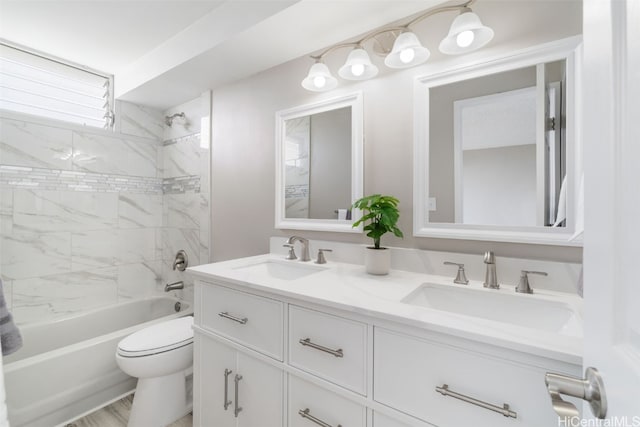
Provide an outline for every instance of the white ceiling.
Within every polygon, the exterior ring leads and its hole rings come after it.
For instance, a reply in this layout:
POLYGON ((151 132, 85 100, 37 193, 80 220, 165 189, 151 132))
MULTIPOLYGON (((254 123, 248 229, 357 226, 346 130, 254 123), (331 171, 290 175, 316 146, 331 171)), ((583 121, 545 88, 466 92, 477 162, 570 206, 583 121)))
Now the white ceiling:
POLYGON ((83 65, 115 75, 116 98, 164 109, 195 97, 207 89, 245 77, 351 37, 443 2, 438 0, 196 0, 0 0, 0 38, 83 65))
POLYGON ((202 16, 222 4, 222 0, 175 1, 149 0, 127 1, 82 0, 78 1, 60 0, 0 0, 0 38, 105 72, 113 74, 187 27, 202 16))
MULTIPOLYGON (((199 96, 203 91, 237 80, 354 37, 440 4, 443 0, 118 0, 0 0, 0 38, 115 75, 115 90, 117 98, 164 110, 199 96)), ((486 7, 488 14, 481 14, 496 31, 497 37, 524 31, 543 31, 556 15, 562 21, 575 14, 569 4, 580 0, 481 0, 473 7, 479 11, 486 7)), ((445 32, 450 19, 418 24, 428 32, 440 26, 439 32, 445 32)))

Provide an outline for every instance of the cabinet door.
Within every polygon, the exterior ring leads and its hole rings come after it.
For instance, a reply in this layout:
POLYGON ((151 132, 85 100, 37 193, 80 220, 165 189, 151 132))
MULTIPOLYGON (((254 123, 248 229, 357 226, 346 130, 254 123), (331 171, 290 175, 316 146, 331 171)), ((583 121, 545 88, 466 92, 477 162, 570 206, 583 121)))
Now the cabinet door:
POLYGON ((194 375, 194 425, 199 426, 234 427, 237 423, 234 414, 234 377, 236 373, 236 351, 212 339, 196 335, 194 341, 195 346, 194 375), (225 406, 225 393, 229 403, 225 406), (225 385, 225 369, 228 374, 225 385))
POLYGON ((282 370, 251 357, 243 353, 238 353, 237 360, 237 370, 242 379, 237 382, 238 392, 238 404, 242 408, 238 415, 238 427, 283 427, 283 387, 284 375, 282 370))

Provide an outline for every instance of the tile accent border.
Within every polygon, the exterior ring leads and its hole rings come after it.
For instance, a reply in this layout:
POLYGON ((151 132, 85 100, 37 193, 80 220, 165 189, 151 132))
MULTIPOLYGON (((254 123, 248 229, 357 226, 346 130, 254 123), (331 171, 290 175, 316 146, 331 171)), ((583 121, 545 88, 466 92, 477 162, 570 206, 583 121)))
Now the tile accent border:
POLYGON ((22 189, 27 188, 37 190, 72 191, 99 192, 117 192, 151 194, 156 195, 162 194, 162 179, 151 177, 130 176, 85 172, 6 165, 0 165, 0 188, 22 189))
POLYGON ((196 175, 161 179, 162 178, 106 174, 19 166, 0 165, 0 188, 11 189, 27 189, 51 191, 67 191, 132 193, 153 195, 189 193, 200 193, 200 177, 196 175))
POLYGON ((200 176, 196 175, 191 175, 180 177, 166 178, 162 180, 162 193, 166 194, 199 193, 200 193, 200 176))

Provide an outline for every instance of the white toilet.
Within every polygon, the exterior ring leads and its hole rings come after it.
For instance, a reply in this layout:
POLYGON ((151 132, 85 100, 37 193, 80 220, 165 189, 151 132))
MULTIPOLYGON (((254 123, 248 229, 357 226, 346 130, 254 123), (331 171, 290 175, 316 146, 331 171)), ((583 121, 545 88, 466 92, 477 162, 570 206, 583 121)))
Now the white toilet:
POLYGON ((186 377, 193 363, 193 317, 189 316, 156 324, 133 333, 119 342, 116 354, 116 360, 119 367, 127 374, 138 379, 134 400, 129 420, 128 427, 166 426, 190 412, 192 404, 186 389, 186 377))

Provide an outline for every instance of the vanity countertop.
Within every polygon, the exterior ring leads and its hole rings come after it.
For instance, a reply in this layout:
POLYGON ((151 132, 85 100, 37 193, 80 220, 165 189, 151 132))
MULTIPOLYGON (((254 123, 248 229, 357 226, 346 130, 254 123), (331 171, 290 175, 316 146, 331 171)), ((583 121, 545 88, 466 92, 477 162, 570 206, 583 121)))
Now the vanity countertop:
MULTIPOLYGON (((430 283, 458 288, 464 286, 452 284, 452 277, 447 277, 396 270, 384 276, 367 275, 362 265, 333 262, 318 266, 312 262, 287 261, 280 255, 266 254, 188 268, 188 272, 198 279, 213 281, 217 280, 242 290, 256 290, 311 303, 319 304, 337 309, 481 342, 578 365, 582 364, 582 338, 579 333, 567 335, 459 314, 406 304, 401 301, 425 283, 430 283), (293 279, 276 271, 280 265, 285 270, 293 269, 293 274, 300 273, 301 277, 293 279), (251 268, 255 266, 264 267, 266 263, 275 266, 274 274, 269 274, 266 268, 251 268)), ((560 301, 569 305, 580 315, 583 301, 577 295, 541 290, 532 295, 516 294, 520 298, 535 298, 550 301, 560 301)), ((500 290, 486 290, 479 281, 471 281, 464 289, 500 294, 514 294, 514 286, 502 285, 500 290)))

